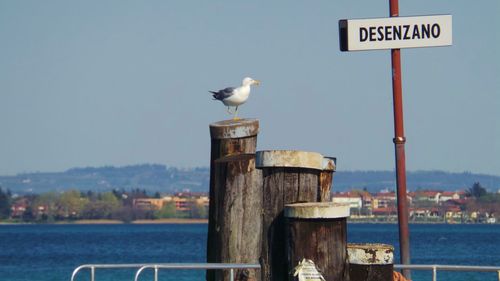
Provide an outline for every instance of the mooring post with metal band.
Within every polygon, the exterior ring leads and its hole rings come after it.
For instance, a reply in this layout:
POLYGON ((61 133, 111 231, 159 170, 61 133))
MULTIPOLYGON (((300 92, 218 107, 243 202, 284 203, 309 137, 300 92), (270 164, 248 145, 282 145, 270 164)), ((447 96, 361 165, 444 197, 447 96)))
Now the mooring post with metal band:
POLYGON ((305 279, 312 278, 315 280, 327 280, 348 281, 347 258, 347 219, 350 214, 350 209, 348 204, 342 204, 327 202, 319 203, 303 203, 289 204, 285 206, 284 215, 286 219, 286 231, 287 259, 289 272, 288 281, 301 281, 305 279))
POLYGON ((393 268, 394 260, 393 256, 394 250, 394 246, 383 244, 373 244, 367 243, 365 244, 348 244, 347 248, 349 267, 349 272, 350 280, 383 281, 393 280, 393 268))
POLYGON ((285 225, 283 213, 285 205, 298 202, 317 202, 324 199, 321 195, 323 193, 320 186, 332 187, 326 176, 321 183, 321 173, 326 169, 324 162, 329 165, 332 170, 335 162, 326 161, 321 154, 313 152, 282 150, 272 150, 270 151, 257 151, 256 156, 256 167, 262 170, 262 225, 262 232, 261 275, 263 281, 280 280, 287 280, 288 273, 285 248, 285 225))
MULTIPOLYGON (((260 234, 262 225, 261 216, 262 202, 261 183, 262 179, 261 172, 255 168, 255 154, 259 124, 257 120, 231 120, 214 123, 210 125, 211 144, 209 221, 207 245, 207 263, 255 263, 259 261, 261 246, 261 238, 260 234)), ((207 280, 260 280, 260 273, 253 270, 241 269, 222 272, 220 271, 207 270, 207 280)))

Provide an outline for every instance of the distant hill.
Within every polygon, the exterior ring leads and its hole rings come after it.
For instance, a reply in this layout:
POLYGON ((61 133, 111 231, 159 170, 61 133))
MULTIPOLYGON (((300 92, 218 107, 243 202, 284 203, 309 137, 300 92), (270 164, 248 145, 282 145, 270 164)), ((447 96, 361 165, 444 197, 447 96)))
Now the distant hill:
MULTIPOLYGON (((407 187, 408 191, 431 189, 450 191, 462 190, 471 187, 476 182, 480 182, 482 186, 494 193, 500 189, 500 176, 487 175, 481 174, 475 174, 467 172, 459 173, 453 173, 441 171, 409 171, 407 174, 407 187)), ((342 191, 348 189, 356 188, 361 189, 365 188, 370 191, 378 191, 382 189, 394 189, 396 185, 395 171, 341 171, 334 174, 334 191, 342 191)))
MULTIPOLYGON (((46 173, 27 173, 14 176, 0 176, 0 186, 16 193, 41 193, 49 191, 62 191, 70 189, 101 191, 116 189, 123 189, 127 190, 138 188, 153 192, 159 191, 165 193, 189 190, 193 192, 207 192, 209 184, 209 168, 205 167, 184 169, 155 164, 145 164, 120 167, 78 168, 71 169, 64 172, 46 173)), ((469 188, 475 182, 480 182, 482 186, 492 191, 500 190, 500 177, 496 176, 470 173, 451 173, 440 171, 418 171, 407 173, 407 184, 408 190, 426 189, 455 190, 469 188)), ((334 177, 334 191, 343 191, 354 188, 361 189, 366 189, 373 192, 383 189, 393 189, 395 185, 395 173, 391 171, 338 171, 334 177)))
POLYGON ((123 189, 128 190, 138 188, 153 192, 173 192, 186 190, 203 192, 208 190, 209 182, 209 168, 197 168, 183 169, 154 164, 144 164, 142 165, 134 165, 122 167, 75 168, 63 172, 55 173, 31 173, 21 174, 14 176, 0 176, 0 186, 7 188, 14 192, 27 193, 31 192, 36 193, 41 193, 49 191, 61 191, 71 189, 99 191, 103 191, 115 189, 123 189))

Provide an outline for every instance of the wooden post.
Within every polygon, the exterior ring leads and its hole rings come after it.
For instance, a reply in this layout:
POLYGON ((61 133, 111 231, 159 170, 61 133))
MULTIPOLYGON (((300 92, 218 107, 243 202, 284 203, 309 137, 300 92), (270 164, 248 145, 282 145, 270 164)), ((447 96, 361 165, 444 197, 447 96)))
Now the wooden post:
POLYGON ((349 266, 349 272, 350 280, 383 281, 393 281, 393 256, 394 250, 393 246, 384 244, 348 244, 347 248, 348 252, 349 266))
POLYGON ((314 275, 316 269, 322 276, 326 280, 345 281, 348 276, 347 265, 347 217, 349 217, 350 208, 348 204, 326 203, 322 203, 306 203, 290 204, 285 206, 285 216, 287 220, 287 233, 286 237, 289 275, 288 276, 288 281, 295 281, 299 280, 300 268, 304 268, 304 261, 312 261, 313 265, 309 263, 309 267, 314 266, 309 273, 314 275))
POLYGON ((323 199, 322 192, 320 186, 331 186, 331 182, 327 183, 328 177, 323 178, 327 181, 321 183, 320 178, 321 173, 324 169, 324 157, 320 154, 312 152, 294 151, 286 151, 275 150, 271 151, 258 151, 256 154, 256 167, 262 170, 262 175, 263 179, 262 186, 263 203, 262 230, 262 242, 261 265, 262 281, 287 280, 287 269, 285 247, 285 228, 283 212, 285 204, 300 202, 317 202, 323 199))
MULTIPOLYGON (((210 188, 209 220, 207 246, 207 263, 257 263, 260 257, 261 239, 259 234, 261 230, 261 210, 262 196, 261 192, 262 180, 261 171, 255 168, 255 153, 259 124, 257 120, 233 120, 214 123, 210 125, 211 143, 210 188)), ((260 280, 260 271, 243 269, 235 271, 235 280, 260 280)), ((207 270, 207 280, 211 281, 218 280, 229 280, 229 272, 207 270)))
POLYGON ((331 201, 331 193, 333 185, 333 173, 335 172, 336 168, 336 158, 332 157, 325 157, 323 160, 323 170, 321 171, 320 178, 320 202, 327 202, 331 201))

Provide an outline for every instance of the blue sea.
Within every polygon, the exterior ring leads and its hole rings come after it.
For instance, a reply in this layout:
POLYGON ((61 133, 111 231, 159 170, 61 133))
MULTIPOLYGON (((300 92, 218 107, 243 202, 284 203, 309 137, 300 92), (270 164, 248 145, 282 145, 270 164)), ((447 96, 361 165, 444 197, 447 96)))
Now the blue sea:
MULTIPOLYGON (((120 224, 118 225, 0 225, 0 281, 51 281, 70 280, 73 269, 79 265, 90 263, 140 263, 205 262, 207 224, 156 224, 146 225, 120 224)), ((500 225, 468 225, 416 224, 410 226, 411 255, 412 263, 425 264, 491 265, 500 266, 500 225)), ((348 224, 348 242, 392 243, 398 249, 398 230, 395 224, 348 224)), ((475 280, 497 280, 496 273, 474 273, 438 272, 438 280, 452 280, 456 281, 475 280)), ((204 280, 204 271, 174 271, 160 270, 159 280, 204 280)), ((126 270, 96 270, 96 281, 133 280, 133 272, 126 270)), ((413 272, 413 280, 431 280, 431 272, 413 272)), ((86 271, 78 275, 77 281, 90 280, 90 274, 86 271)), ((152 280, 152 274, 144 274, 140 280, 152 280)))

